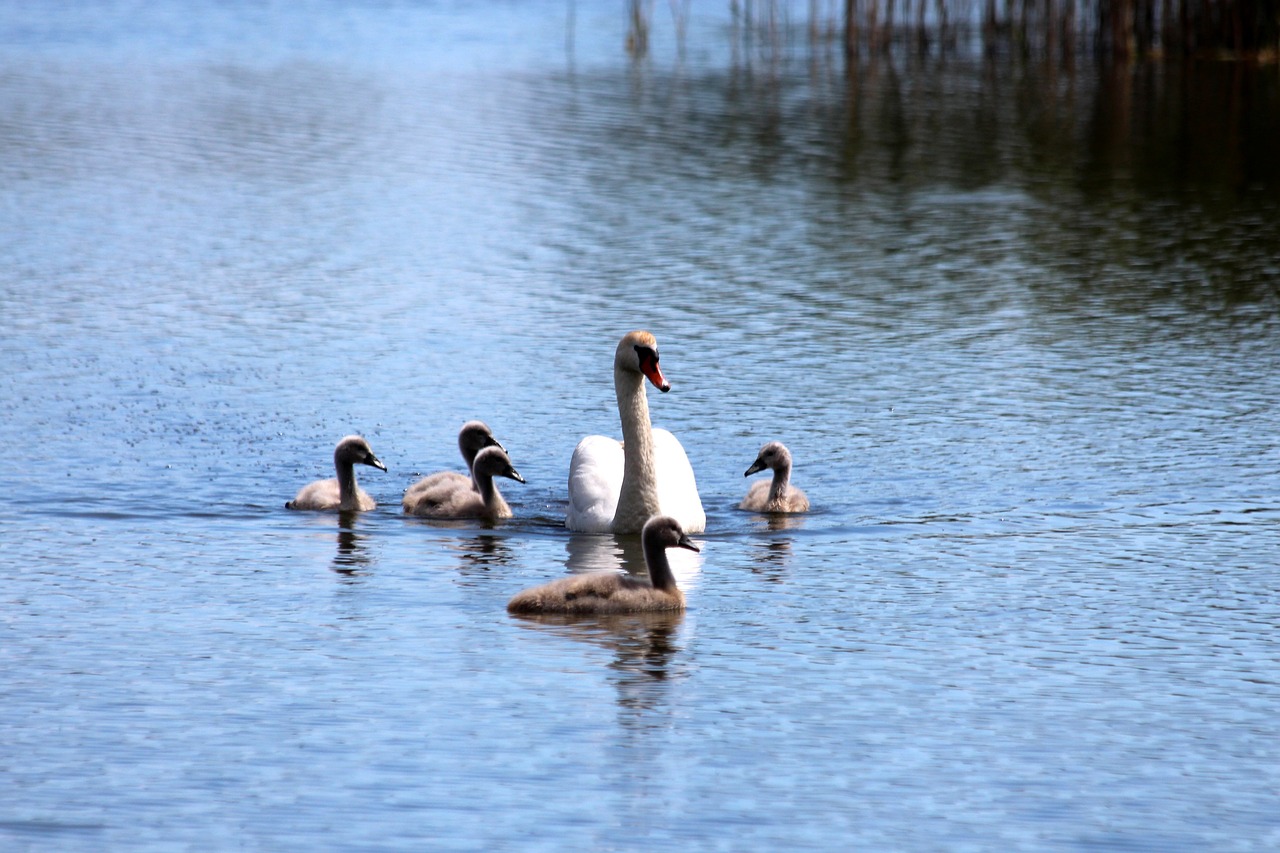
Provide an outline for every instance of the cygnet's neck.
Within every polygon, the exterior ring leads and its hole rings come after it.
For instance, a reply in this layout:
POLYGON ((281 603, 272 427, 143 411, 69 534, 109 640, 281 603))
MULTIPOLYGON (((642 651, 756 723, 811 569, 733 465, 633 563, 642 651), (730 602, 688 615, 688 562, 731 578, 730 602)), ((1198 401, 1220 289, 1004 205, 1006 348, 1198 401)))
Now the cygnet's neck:
POLYGON ((674 591, 678 589, 675 577, 671 569, 666 547, 656 538, 645 538, 642 542, 643 550, 652 585, 656 589, 666 591, 674 591))
POLYGON ((355 471, 353 462, 349 459, 335 453, 335 467, 340 496, 340 509, 345 510, 357 509, 359 502, 355 471))
POLYGON ((478 454, 478 449, 473 449, 459 442, 459 446, 462 457, 467 466, 468 470, 473 470, 475 458, 478 454))
POLYGON ((773 469, 773 477, 767 499, 770 504, 779 502, 785 498, 788 489, 791 466, 790 460, 783 460, 778 466, 773 469))
POLYGON ((505 500, 500 493, 496 484, 493 474, 482 471, 475 471, 473 475, 473 482, 482 499, 486 511, 495 515, 508 512, 509 508, 505 500))
POLYGON ((624 473, 613 523, 613 533, 637 533, 649 518, 659 512, 656 482, 653 436, 643 375, 637 372, 614 367, 615 388, 624 442, 624 473))

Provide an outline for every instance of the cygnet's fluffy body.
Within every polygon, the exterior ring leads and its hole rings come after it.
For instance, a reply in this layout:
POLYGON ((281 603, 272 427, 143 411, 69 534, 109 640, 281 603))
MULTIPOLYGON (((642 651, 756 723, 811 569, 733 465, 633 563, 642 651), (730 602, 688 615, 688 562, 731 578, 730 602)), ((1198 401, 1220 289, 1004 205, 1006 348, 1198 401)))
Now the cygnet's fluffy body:
POLYGON ((386 466, 375 456, 366 440, 356 434, 341 439, 334 450, 334 464, 337 477, 313 482, 300 489, 295 498, 285 504, 286 508, 298 510, 341 511, 367 511, 376 508, 376 501, 357 485, 353 464, 364 464, 386 471, 386 466))
POLYGON ((677 611, 685 609, 685 597, 678 587, 666 553, 667 548, 679 547, 694 551, 699 550, 674 518, 656 515, 646 523, 641 534, 642 545, 650 578, 649 582, 629 575, 608 571, 569 576, 517 593, 508 604, 508 611, 514 614, 612 614, 651 611, 677 611))
POLYGON ((428 508, 446 501, 457 490, 475 489, 472 473, 475 457, 486 447, 494 446, 506 450, 495 438, 487 425, 479 420, 466 422, 459 431, 458 446, 468 470, 466 474, 455 471, 441 471, 422 478, 407 489, 401 502, 405 513, 425 514, 428 508), (421 505, 423 512, 417 512, 421 505))
POLYGON ((417 501, 411 511, 419 517, 458 519, 475 518, 493 520, 513 517, 511 509, 497 488, 494 477, 502 476, 524 484, 524 479, 514 468, 507 454, 500 446, 490 446, 480 451, 473 462, 473 479, 452 488, 441 487, 417 501))
POLYGON ((789 482, 793 460, 789 451, 781 442, 771 441, 764 445, 754 463, 745 471, 744 476, 749 476, 767 468, 773 471, 772 481, 761 481, 754 482, 738 508, 744 510, 767 513, 800 513, 809 511, 810 505, 804 492, 789 482))

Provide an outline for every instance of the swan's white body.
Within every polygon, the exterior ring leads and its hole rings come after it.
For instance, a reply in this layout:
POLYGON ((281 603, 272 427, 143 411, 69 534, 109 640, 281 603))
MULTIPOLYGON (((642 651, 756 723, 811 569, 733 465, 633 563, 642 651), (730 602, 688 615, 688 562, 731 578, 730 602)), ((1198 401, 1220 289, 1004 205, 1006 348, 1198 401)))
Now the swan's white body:
POLYGON ((587 436, 576 447, 571 461, 568 485, 569 499, 565 525, 571 530, 588 533, 637 534, 651 517, 659 515, 673 516, 687 533, 704 532, 706 520, 692 468, 681 444, 669 431, 651 427, 644 382, 646 377, 664 392, 670 387, 659 371, 656 340, 648 332, 632 332, 622 339, 615 354, 614 379, 624 441, 597 435, 587 436))
MULTIPOLYGON (((584 437, 575 450, 571 461, 569 487, 570 503, 566 525, 572 530, 589 533, 634 532, 636 519, 643 525, 645 518, 618 518, 617 513, 625 471, 625 451, 623 442, 601 435, 584 437)), ((664 429, 652 429, 657 501, 661 513, 678 519, 686 530, 695 533, 705 531, 705 514, 698 495, 695 477, 683 447, 673 434, 664 429)))

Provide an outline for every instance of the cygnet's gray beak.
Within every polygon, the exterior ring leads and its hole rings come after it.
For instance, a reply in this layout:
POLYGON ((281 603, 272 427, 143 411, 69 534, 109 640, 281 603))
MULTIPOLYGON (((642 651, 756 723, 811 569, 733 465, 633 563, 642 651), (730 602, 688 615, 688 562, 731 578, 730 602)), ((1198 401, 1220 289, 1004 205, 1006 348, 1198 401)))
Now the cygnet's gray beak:
POLYGON ((755 461, 744 473, 744 477, 758 472, 765 469, 767 467, 762 458, 758 457, 755 461))
POLYGON ((527 482, 525 480, 516 469, 510 468, 504 475, 523 484, 527 482))
POLYGON ((687 534, 682 533, 678 543, 678 547, 684 548, 698 553, 700 550, 692 541, 687 534))
POLYGON ((375 455, 371 454, 364 460, 364 464, 372 466, 385 472, 388 471, 386 467, 375 455))

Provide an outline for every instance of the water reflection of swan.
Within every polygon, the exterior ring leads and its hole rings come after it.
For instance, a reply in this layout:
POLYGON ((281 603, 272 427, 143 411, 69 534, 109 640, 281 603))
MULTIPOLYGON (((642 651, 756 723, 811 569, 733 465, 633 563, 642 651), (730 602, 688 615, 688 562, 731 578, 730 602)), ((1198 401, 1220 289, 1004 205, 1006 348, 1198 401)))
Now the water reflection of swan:
POLYGON ((474 485, 472 474, 475 458, 480 451, 489 446, 496 446, 505 449, 494 437, 490 429, 484 422, 476 420, 465 422, 458 433, 458 447, 467 467, 467 473, 444 471, 433 473, 417 481, 407 489, 402 499, 403 511, 411 514, 420 503, 439 503, 443 497, 458 488, 471 489, 474 485))
MULTIPOLYGON (((616 571, 620 569, 632 575, 643 578, 648 576, 640 536, 594 536, 578 535, 569 537, 565 542, 566 556, 566 567, 570 573, 579 574, 597 571, 616 571)), ((687 593, 696 586, 703 559, 702 553, 682 550, 667 551, 668 560, 679 587, 687 593)))
POLYGON ((657 516, 646 522, 640 538, 648 576, 647 582, 632 574, 613 571, 600 571, 572 575, 517 593, 507 605, 511 613, 544 613, 607 614, 643 611, 667 611, 685 609, 685 597, 678 585, 667 555, 667 549, 679 548, 697 552, 697 548, 676 520, 668 516, 657 516))
POLYGON ((457 551, 461 555, 462 561, 461 570, 465 573, 475 570, 486 571, 495 566, 506 566, 513 562, 513 551, 506 542, 506 537, 487 533, 478 533, 476 535, 451 542, 447 547, 457 551))
POLYGON ((332 563, 333 571, 348 576, 359 575, 371 560, 364 542, 365 536, 356 532, 352 526, 359 513, 352 511, 340 513, 340 525, 337 535, 337 552, 332 563))
POLYGON ((618 691, 618 706, 636 719, 641 719, 637 714, 654 709, 665 696, 669 681, 680 672, 673 662, 682 645, 677 641, 686 616, 683 611, 671 611, 587 616, 564 614, 518 614, 518 624, 531 630, 548 631, 556 635, 605 649, 613 653, 613 659, 607 664, 618 691))
POLYGON ((313 482, 301 488, 293 500, 286 502, 286 508, 300 510, 316 510, 367 511, 376 508, 375 500, 357 485, 353 464, 360 463, 386 471, 386 467, 373 453, 368 443, 362 436, 352 435, 339 440, 334 452, 334 464, 337 477, 313 482))
POLYGON ((753 551, 753 557, 760 567, 754 571, 766 573, 771 581, 782 581, 782 576, 779 570, 785 569, 790 560, 792 543, 790 538, 773 539, 763 543, 753 551))
POLYGON ((639 532, 648 519, 659 513, 675 517, 687 532, 696 533, 705 530, 705 514, 699 497, 693 471, 682 445, 669 431, 652 429, 644 383, 646 378, 665 393, 671 387, 660 372, 656 338, 646 331, 634 331, 621 338, 614 357, 614 383, 624 441, 598 435, 588 436, 578 443, 571 461, 568 488, 570 497, 565 526, 578 532, 632 534, 639 532))
MULTIPOLYGON (((780 570, 785 569, 790 560, 794 538, 786 535, 774 535, 763 541, 753 552, 753 558, 761 567, 758 571, 766 572, 770 580, 779 581, 783 579, 780 570)), ((762 520, 764 526, 770 532, 775 534, 803 526, 805 514, 770 514, 762 520)))

